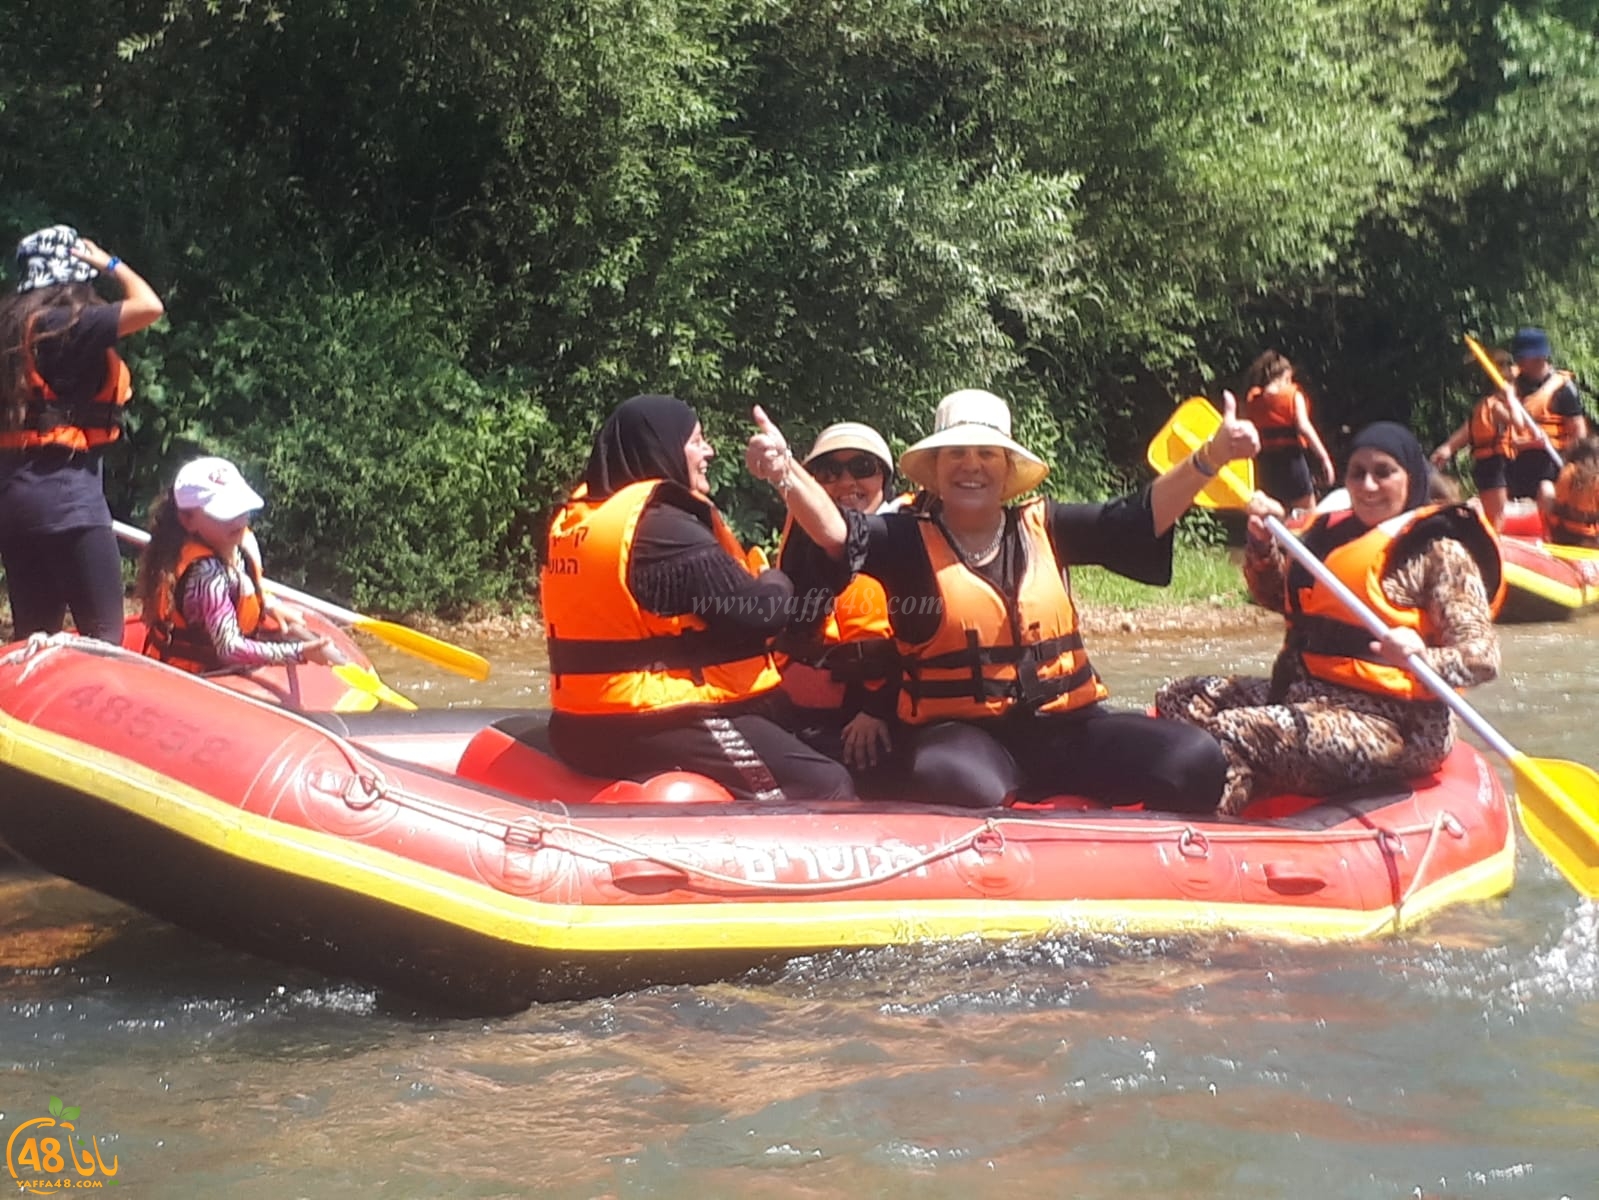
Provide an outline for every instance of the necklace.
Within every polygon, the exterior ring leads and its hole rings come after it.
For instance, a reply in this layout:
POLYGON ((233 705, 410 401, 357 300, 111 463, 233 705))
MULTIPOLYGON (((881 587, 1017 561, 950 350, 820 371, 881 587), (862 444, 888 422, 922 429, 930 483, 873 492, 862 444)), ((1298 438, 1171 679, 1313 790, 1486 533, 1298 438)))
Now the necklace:
POLYGON ((946 531, 957 551, 965 562, 970 565, 981 563, 993 557, 1000 548, 1006 528, 1006 522, 1003 516, 991 540, 980 550, 970 552, 946 527, 946 531))

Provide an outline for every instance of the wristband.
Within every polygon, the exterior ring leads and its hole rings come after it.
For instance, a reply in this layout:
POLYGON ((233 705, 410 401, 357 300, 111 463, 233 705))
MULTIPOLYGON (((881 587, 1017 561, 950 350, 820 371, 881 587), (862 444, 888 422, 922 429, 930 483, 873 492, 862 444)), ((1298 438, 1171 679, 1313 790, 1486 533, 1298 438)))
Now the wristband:
POLYGON ((1218 468, 1210 465, 1206 460, 1203 453, 1203 446, 1191 454, 1189 460, 1200 475, 1205 478, 1214 478, 1218 472, 1218 468))
POLYGON ((116 270, 121 264, 122 260, 117 256, 113 256, 109 259, 104 272, 109 275, 114 274, 116 270))

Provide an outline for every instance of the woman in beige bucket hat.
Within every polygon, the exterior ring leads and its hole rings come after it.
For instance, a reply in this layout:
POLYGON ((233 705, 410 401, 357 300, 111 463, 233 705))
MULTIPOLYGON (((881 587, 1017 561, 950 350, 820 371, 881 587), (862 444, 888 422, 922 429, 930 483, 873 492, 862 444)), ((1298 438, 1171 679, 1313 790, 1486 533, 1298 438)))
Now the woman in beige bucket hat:
POLYGON ((1171 578, 1171 529, 1209 479, 1228 461, 1256 455, 1260 443, 1254 425, 1239 419, 1230 394, 1221 429, 1185 462, 1132 494, 1096 504, 1066 504, 1043 498, 1010 504, 1044 480, 1049 466, 1012 438, 1009 406, 992 393, 971 388, 948 395, 939 403, 933 432, 902 454, 899 468, 931 497, 924 511, 867 515, 841 511, 789 452, 780 432, 759 408, 745 459, 751 471, 782 491, 794 522, 821 552, 796 558, 796 588, 839 587, 862 571, 882 582, 905 675, 897 713, 906 730, 907 791, 914 797, 974 807, 995 807, 1020 794, 1072 793, 1113 804, 1136 803, 1168 811, 1210 811, 1220 799, 1227 764, 1215 740, 1175 723, 1106 707, 1106 689, 1085 654, 1067 569, 1096 564, 1143 582, 1164 586, 1171 578))

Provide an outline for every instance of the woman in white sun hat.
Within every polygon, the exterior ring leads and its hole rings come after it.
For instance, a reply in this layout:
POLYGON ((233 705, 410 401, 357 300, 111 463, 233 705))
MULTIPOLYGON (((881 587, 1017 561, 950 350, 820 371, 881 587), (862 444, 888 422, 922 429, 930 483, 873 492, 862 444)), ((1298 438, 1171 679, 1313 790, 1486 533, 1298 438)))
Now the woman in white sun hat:
POLYGON ((249 518, 265 504, 230 461, 206 456, 183 465, 170 491, 157 502, 151 516, 151 538, 141 556, 136 587, 147 631, 144 653, 175 666, 197 673, 293 663, 337 664, 340 660, 325 638, 313 638, 269 609, 263 584, 263 574, 249 518))
POLYGON ((808 558, 832 563, 832 578, 796 579, 796 587, 833 586, 863 570, 882 582, 905 675, 897 713, 907 732, 910 794, 973 807, 995 807, 1021 794, 1071 793, 1114 804, 1137 803, 1168 811, 1213 811, 1220 798, 1227 764, 1215 740, 1175 723, 1106 707, 1106 688, 1086 657, 1065 567, 1093 564, 1156 586, 1170 582, 1172 527, 1221 465, 1259 452, 1255 426, 1238 418, 1230 394, 1220 431, 1181 465, 1131 495, 1096 504, 1065 504, 1042 498, 1011 504, 1046 478, 1048 465, 1012 439, 1009 407, 993 393, 972 389, 949 394, 938 405, 934 432, 900 456, 901 471, 930 494, 924 512, 868 515, 841 511, 789 452, 781 434, 760 409, 746 455, 750 470, 782 491, 795 523, 823 553, 808 558))
MULTIPOLYGON (((800 604, 798 616, 778 641, 787 661, 782 663, 783 687, 795 705, 795 730, 807 744, 850 767, 859 787, 883 783, 895 742, 894 728, 899 686, 899 666, 883 587, 875 578, 861 572, 836 595, 820 594, 813 605, 800 604)), ((823 429, 803 461, 806 469, 839 508, 867 514, 896 510, 900 501, 886 499, 894 474, 893 455, 885 439, 871 426, 857 422, 840 422, 823 429)), ((785 569, 790 539, 786 532, 778 566, 785 569)), ((804 550, 816 553, 808 538, 802 538, 804 550)))

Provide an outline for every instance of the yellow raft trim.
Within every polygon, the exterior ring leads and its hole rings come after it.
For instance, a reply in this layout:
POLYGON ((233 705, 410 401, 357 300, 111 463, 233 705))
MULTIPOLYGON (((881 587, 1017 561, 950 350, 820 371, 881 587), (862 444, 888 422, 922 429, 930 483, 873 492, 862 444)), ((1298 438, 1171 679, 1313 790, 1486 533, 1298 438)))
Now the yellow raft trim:
POLYGON ((1412 927, 1444 907, 1495 898, 1511 890, 1515 867, 1514 830, 1495 854, 1415 891, 1402 905, 1369 910, 1331 909, 1190 900, 1015 900, 979 897, 931 901, 849 900, 630 905, 557 904, 516 896, 345 838, 250 814, 134 761, 0 714, 0 762, 99 799, 222 855, 372 898, 501 942, 555 955, 706 951, 780 952, 893 945, 974 937, 992 941, 1078 931, 1136 936, 1228 932, 1282 940, 1355 940, 1412 927))
POLYGON ((1519 564, 1506 561, 1502 564, 1506 586, 1529 594, 1552 604, 1571 610, 1577 610, 1599 601, 1599 589, 1571 585, 1550 578, 1519 564))

